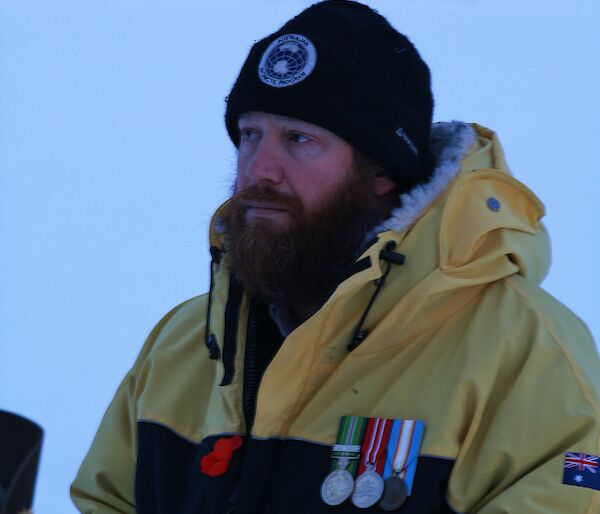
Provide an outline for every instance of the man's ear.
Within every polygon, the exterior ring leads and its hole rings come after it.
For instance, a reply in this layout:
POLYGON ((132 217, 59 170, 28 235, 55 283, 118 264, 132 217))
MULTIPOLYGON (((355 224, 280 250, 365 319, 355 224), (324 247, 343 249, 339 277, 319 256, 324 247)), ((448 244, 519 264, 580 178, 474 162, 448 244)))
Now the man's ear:
POLYGON ((374 176, 373 187, 373 193, 377 196, 384 196, 396 187, 395 181, 386 173, 384 174, 374 176))

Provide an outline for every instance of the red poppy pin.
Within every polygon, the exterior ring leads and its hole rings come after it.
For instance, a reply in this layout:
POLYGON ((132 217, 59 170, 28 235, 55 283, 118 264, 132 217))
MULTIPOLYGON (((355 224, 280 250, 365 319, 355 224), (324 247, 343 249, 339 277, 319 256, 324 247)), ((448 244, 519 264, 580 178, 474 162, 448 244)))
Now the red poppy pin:
POLYGON ((200 469, 202 473, 212 477, 220 476, 226 472, 228 468, 234 451, 242 446, 243 440, 241 436, 237 435, 231 437, 218 439, 214 445, 212 451, 202 457, 200 461, 200 469))

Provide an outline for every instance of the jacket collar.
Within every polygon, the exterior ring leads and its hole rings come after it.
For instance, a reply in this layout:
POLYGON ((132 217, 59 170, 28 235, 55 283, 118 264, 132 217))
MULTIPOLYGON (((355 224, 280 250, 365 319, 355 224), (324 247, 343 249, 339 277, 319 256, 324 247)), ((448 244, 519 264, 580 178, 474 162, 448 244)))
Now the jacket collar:
POLYGON ((476 133, 471 125, 457 121, 437 123, 432 126, 431 139, 431 152, 435 159, 436 165, 431 177, 426 183, 418 185, 408 192, 400 195, 401 205, 393 210, 389 218, 378 225, 367 234, 365 241, 373 239, 377 234, 389 230, 402 232, 412 225, 428 207, 432 203, 444 192, 452 180, 457 176, 461 169, 461 161, 476 140, 476 133))

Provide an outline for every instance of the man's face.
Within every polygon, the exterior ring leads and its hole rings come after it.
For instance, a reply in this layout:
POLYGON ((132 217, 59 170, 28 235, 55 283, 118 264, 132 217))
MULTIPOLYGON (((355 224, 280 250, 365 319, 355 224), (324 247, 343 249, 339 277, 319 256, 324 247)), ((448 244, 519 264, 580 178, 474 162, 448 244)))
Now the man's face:
POLYGON ((383 215, 380 196, 390 191, 394 183, 388 178, 378 177, 357 163, 352 147, 342 139, 325 129, 303 121, 271 114, 253 112, 245 115, 239 120, 240 138, 237 173, 233 196, 221 214, 226 230, 226 253, 230 269, 251 296, 257 296, 274 303, 284 304, 299 298, 308 303, 319 304, 335 286, 338 275, 354 260, 367 232, 383 215))
MULTIPOLYGON (((242 115, 239 120, 240 139, 237 165, 236 192, 242 192, 250 186, 269 189, 294 202, 306 213, 314 212, 346 182, 352 170, 353 152, 351 145, 333 133, 319 126, 293 118, 261 112, 250 112, 242 115)), ((248 201, 245 220, 250 223, 255 219, 264 218, 281 227, 290 225, 293 211, 288 205, 264 199, 248 201)))

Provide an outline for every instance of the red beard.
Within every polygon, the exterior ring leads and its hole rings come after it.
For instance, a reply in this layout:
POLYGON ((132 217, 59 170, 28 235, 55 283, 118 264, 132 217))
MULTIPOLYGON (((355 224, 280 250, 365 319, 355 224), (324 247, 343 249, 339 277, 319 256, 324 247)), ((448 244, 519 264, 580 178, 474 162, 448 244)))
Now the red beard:
POLYGON ((350 178, 331 195, 323 200, 319 209, 307 211, 298 199, 280 193, 269 187, 251 186, 235 194, 225 207, 222 217, 226 230, 225 241, 225 256, 231 272, 243 286, 249 295, 277 305, 286 306, 293 302, 308 306, 320 306, 334 290, 339 274, 354 261, 368 231, 379 221, 381 207, 377 206, 372 191, 372 175, 354 170, 350 178), (289 210, 290 221, 285 227, 265 218, 246 219, 247 203, 254 201, 275 203, 289 210))

